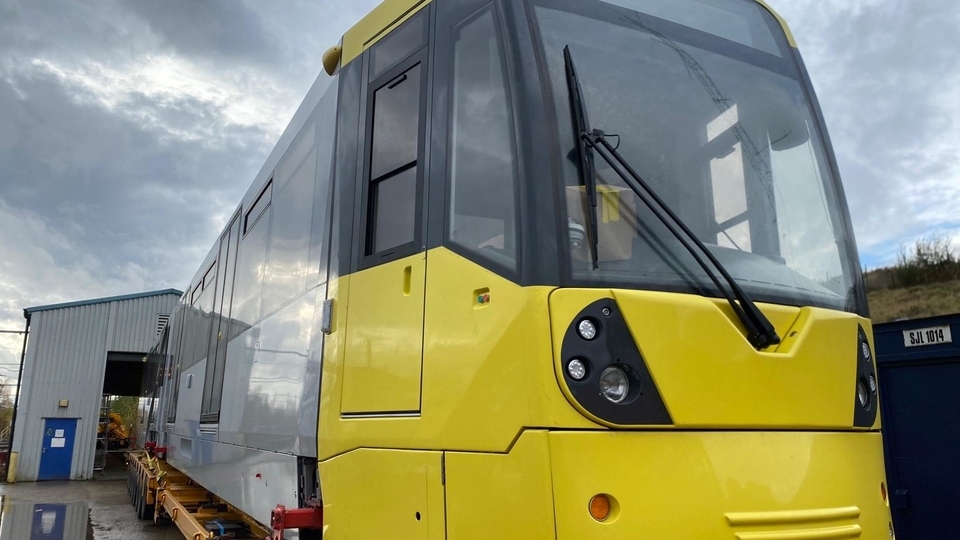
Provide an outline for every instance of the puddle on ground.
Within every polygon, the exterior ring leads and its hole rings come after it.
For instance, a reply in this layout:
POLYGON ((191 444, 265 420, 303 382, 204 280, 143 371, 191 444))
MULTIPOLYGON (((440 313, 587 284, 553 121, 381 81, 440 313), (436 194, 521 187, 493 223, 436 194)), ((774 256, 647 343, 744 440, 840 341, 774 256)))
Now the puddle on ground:
POLYGON ((9 497, 0 497, 0 540, 93 540, 94 534, 89 515, 89 506, 84 502, 60 503, 45 503, 13 500, 9 497))

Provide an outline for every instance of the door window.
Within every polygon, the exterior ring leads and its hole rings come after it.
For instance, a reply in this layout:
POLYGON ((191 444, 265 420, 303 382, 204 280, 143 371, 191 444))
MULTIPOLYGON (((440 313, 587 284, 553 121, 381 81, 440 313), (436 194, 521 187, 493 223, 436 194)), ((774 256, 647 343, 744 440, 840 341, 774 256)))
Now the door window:
POLYGON ((418 164, 420 145, 421 64, 417 63, 389 80, 374 91, 372 110, 372 122, 369 193, 368 198, 369 217, 366 255, 378 254, 414 242, 416 237, 418 198, 418 164))

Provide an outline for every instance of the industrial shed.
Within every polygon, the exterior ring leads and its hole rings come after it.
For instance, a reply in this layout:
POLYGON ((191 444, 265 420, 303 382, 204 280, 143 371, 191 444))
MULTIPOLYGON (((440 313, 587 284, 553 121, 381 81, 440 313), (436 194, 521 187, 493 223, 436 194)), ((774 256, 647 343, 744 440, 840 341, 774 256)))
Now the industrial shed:
POLYGON ((143 293, 27 308, 23 311, 29 331, 22 369, 21 384, 14 424, 8 479, 24 481, 91 478, 95 470, 103 467, 107 447, 98 427, 105 421, 104 396, 139 396, 145 357, 169 319, 170 314, 182 293, 173 289, 143 293))

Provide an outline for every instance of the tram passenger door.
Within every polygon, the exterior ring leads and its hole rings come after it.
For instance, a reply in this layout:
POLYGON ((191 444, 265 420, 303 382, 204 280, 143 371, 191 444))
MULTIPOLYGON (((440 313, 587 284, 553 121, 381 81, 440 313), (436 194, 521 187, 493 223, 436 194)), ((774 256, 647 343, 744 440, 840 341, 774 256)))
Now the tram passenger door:
MULTIPOLYGON (((357 270, 349 276, 346 340, 341 414, 389 414, 417 413, 420 409, 426 256, 423 239, 424 176, 423 172, 427 58, 425 40, 404 59, 397 60, 397 46, 387 38, 372 49, 368 64, 364 165, 359 187, 360 213, 355 228, 357 270)), ((406 28, 418 31, 416 25, 425 23, 425 18, 410 20, 406 28)))

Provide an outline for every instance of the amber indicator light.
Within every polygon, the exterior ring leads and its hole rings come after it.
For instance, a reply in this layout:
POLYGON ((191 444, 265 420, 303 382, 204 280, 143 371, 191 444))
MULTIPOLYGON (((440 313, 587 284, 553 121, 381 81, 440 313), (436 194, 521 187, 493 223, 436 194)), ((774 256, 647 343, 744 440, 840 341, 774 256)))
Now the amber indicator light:
POLYGON ((590 500, 589 509, 591 516, 598 521, 604 521, 609 517, 611 508, 609 497, 603 493, 595 496, 590 500))

